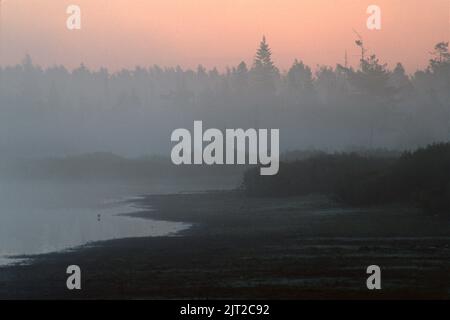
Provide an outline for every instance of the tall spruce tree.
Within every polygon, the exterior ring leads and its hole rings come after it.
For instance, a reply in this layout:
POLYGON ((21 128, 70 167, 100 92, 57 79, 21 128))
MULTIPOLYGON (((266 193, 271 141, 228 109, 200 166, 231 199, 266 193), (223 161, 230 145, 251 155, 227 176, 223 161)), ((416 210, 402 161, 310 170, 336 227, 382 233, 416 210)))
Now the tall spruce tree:
POLYGON ((254 62, 254 68, 261 68, 261 67, 267 70, 268 71, 276 73, 277 69, 274 64, 271 57, 272 53, 264 35, 263 38, 257 51, 254 62))
POLYGON ((252 71, 257 89, 262 91, 266 93, 271 93, 275 91, 275 83, 276 79, 279 75, 279 72, 272 60, 272 53, 264 35, 263 38, 256 53, 253 65, 252 71))

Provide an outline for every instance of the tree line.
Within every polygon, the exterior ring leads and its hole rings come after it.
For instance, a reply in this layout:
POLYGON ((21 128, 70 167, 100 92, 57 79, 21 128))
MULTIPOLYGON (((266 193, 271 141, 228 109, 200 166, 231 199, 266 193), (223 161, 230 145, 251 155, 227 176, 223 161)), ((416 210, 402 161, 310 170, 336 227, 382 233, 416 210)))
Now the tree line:
POLYGON ((431 50, 429 66, 408 75, 400 62, 391 69, 374 54, 361 57, 358 67, 351 67, 339 64, 335 66, 319 66, 314 70, 300 60, 295 60, 289 70, 282 72, 275 65, 269 43, 263 38, 251 64, 243 62, 220 73, 216 68, 209 70, 200 65, 194 70, 177 67, 164 68, 157 66, 143 67, 111 73, 107 69, 91 70, 83 65, 71 71, 62 66, 42 68, 34 64, 28 55, 20 65, 1 67, 0 73, 0 150, 3 154, 14 153, 29 155, 77 153, 82 152, 109 151, 124 155, 166 154, 170 147, 169 135, 174 128, 190 126, 194 120, 203 120, 209 127, 224 128, 280 128, 282 150, 302 149, 312 146, 322 149, 341 150, 354 146, 401 149, 414 148, 438 141, 447 141, 450 135, 450 57, 448 42, 437 43, 431 50))

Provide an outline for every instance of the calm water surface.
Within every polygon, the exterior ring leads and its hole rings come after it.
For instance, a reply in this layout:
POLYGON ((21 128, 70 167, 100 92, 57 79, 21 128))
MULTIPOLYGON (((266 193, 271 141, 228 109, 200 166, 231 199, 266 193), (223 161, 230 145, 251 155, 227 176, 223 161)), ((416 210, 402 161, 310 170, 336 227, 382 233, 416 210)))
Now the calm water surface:
POLYGON ((141 211, 126 200, 141 194, 176 192, 176 188, 169 186, 133 186, 116 184, 64 183, 32 182, 0 182, 0 265, 20 261, 13 256, 46 253, 68 249, 95 241, 132 237, 161 236, 175 233, 189 227, 186 223, 157 221, 127 217, 119 214, 141 211))

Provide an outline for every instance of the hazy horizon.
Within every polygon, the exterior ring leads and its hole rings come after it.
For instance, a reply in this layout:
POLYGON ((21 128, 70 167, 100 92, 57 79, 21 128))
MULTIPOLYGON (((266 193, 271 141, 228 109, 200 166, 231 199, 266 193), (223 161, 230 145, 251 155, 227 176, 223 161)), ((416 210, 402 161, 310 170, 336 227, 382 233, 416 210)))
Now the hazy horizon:
POLYGON ((262 36, 266 36, 273 50, 273 60, 281 70, 287 70, 296 58, 315 69, 317 65, 328 65, 343 64, 346 50, 349 65, 356 67, 359 61, 359 48, 355 46, 355 30, 362 35, 370 53, 375 53, 392 68, 401 60, 409 74, 428 65, 430 49, 438 42, 449 40, 449 6, 446 0, 434 0, 427 3, 426 8, 417 0, 410 1, 406 4, 400 0, 380 0, 376 3, 382 9, 382 28, 379 32, 366 29, 367 7, 373 2, 369 1, 332 0, 304 1, 285 0, 276 2, 251 0, 224 2, 201 0, 192 2, 172 0, 162 2, 144 1, 104 0, 94 1, 80 0, 76 3, 82 9, 82 30, 70 31, 64 26, 67 18, 66 9, 71 1, 42 0, 38 1, 3 0, 1 23, 1 65, 15 65, 28 53, 37 64, 44 66, 63 65, 69 69, 74 69, 82 63, 92 69, 103 67, 116 71, 123 68, 132 69, 138 65, 145 66, 158 65, 166 67, 180 66, 185 69, 195 69, 199 63, 210 69, 216 67, 220 70, 238 65, 242 60, 251 65, 255 50, 262 36))
POLYGON ((87 153, 101 151, 127 156, 139 156, 145 154, 168 154, 173 146, 170 140, 171 133, 177 128, 192 128, 193 120, 202 120, 207 128, 280 128, 280 151, 310 148, 341 150, 356 146, 399 149, 421 146, 438 141, 448 141, 450 127, 447 72, 448 65, 449 1, 433 0, 424 6, 418 1, 380 0, 376 3, 381 9, 381 30, 368 30, 367 25, 369 1, 331 0, 303 1, 285 0, 274 2, 263 0, 206 1, 79 0, 75 3, 64 0, 1 0, 0 64, 17 67, 0 68, 0 152, 5 156, 33 157, 87 153), (68 5, 77 4, 81 9, 81 30, 69 30, 66 25, 68 5), (362 60, 355 30, 363 37, 366 54, 362 60), (345 51, 350 68, 334 68, 338 64, 345 65, 345 51), (105 66, 113 75, 97 69, 105 66), (317 65, 327 65, 333 68, 318 68, 317 65), (73 72, 51 67, 57 65, 73 72), (260 43, 264 34, 268 43, 260 43), (395 66, 400 61, 405 68, 395 66), (379 60, 370 58, 375 53, 379 60), (259 63, 253 63, 259 54, 259 63), (24 59, 27 54, 33 59, 24 59))

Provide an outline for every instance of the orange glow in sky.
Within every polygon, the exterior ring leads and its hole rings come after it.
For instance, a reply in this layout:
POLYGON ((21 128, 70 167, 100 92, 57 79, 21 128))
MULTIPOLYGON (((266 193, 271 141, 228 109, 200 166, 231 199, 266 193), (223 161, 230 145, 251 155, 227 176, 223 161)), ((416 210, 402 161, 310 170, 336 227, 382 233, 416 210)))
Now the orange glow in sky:
POLYGON ((357 65, 359 49, 354 44, 355 36, 353 29, 357 30, 363 37, 370 53, 375 53, 391 66, 398 61, 402 61, 409 71, 427 66, 429 53, 437 42, 449 40, 450 18, 450 1, 444 0, 235 0, 2 0, 1 34, 1 64, 11 64, 19 62, 27 52, 31 55, 35 63, 46 66, 60 64, 73 68, 84 62, 88 67, 96 68, 103 66, 116 70, 123 67, 132 68, 137 65, 148 66, 154 64, 194 68, 200 63, 209 68, 216 66, 222 70, 227 66, 234 66, 244 59, 250 65, 257 46, 264 33, 273 51, 273 58, 279 69, 286 70, 296 57, 313 67, 319 64, 333 65, 344 62, 344 54, 347 49, 349 64, 357 65), (82 30, 70 31, 66 28, 66 7, 72 4, 80 5, 82 12, 82 30), (382 11, 382 30, 372 32, 366 28, 367 8, 370 4, 379 5, 382 11))

